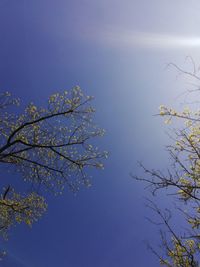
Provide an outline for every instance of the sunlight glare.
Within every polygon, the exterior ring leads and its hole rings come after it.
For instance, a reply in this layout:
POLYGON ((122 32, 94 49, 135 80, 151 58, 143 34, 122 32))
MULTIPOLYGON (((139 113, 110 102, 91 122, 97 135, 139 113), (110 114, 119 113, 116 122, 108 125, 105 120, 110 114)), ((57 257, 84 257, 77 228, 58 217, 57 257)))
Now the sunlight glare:
POLYGON ((103 34, 102 38, 111 44, 123 46, 139 46, 157 48, 171 48, 200 47, 200 37, 194 36, 187 36, 169 35, 165 34, 147 33, 143 32, 119 31, 115 31, 111 30, 103 34))

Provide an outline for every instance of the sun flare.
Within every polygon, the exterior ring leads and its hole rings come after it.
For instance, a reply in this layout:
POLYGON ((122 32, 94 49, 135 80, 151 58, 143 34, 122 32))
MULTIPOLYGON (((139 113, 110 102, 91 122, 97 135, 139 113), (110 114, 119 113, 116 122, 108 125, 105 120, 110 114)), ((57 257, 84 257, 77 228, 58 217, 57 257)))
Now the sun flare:
POLYGON ((174 35, 155 33, 138 32, 124 31, 116 30, 118 31, 112 30, 114 29, 110 30, 106 32, 105 31, 102 37, 105 40, 111 44, 119 45, 132 46, 137 46, 157 48, 167 48, 196 47, 200 47, 200 36, 188 36, 174 35))

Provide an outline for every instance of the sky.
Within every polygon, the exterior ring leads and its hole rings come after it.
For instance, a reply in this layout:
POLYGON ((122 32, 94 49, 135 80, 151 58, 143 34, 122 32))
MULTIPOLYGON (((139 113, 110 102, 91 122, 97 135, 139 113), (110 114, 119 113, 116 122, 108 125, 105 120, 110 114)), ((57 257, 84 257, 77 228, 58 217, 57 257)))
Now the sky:
MULTIPOLYGON (((190 62, 185 60, 187 56, 192 56, 198 65, 200 57, 200 19, 199 15, 200 5, 199 0, 170 0, 166 1, 152 0, 100 0, 36 0, 32 1, 18 0, 0 0, 0 92, 9 91, 22 99, 22 107, 32 101, 43 106, 49 94, 79 85, 87 95, 95 96, 93 104, 96 109, 95 122, 106 130, 106 134, 98 143, 99 147, 110 152, 103 171, 93 171, 92 188, 82 188, 76 196, 66 188, 64 194, 59 197, 48 196, 49 210, 31 229, 21 224, 11 231, 9 241, 1 244, 8 252, 7 258, 0 263, 1 267, 55 267, 158 267, 158 261, 146 247, 147 240, 156 246, 159 242, 158 229, 145 218, 152 215, 145 205, 145 197, 151 197, 144 185, 135 181, 130 177, 130 173, 144 175, 138 167, 137 161, 143 161, 146 166, 164 169, 168 163, 168 156, 163 147, 170 142, 161 118, 154 116, 161 104, 176 106, 184 101, 178 97, 187 89, 188 84, 182 81, 174 69, 166 67, 168 63, 173 62, 188 69, 192 67, 190 62)), ((169 199, 161 194, 158 198, 160 206, 169 206, 169 199)), ((20 181, 20 177, 13 175, 7 179, 20 181)), ((8 182, 3 178, 0 185, 3 186, 8 182)))

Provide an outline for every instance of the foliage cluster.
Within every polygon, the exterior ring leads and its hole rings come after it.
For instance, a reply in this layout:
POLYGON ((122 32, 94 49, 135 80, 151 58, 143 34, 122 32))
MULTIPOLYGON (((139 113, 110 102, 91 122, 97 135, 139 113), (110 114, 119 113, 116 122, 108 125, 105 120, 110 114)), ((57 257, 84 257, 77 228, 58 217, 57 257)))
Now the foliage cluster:
POLYGON ((20 100, 12 97, 10 93, 7 92, 0 94, 0 165, 18 172, 24 181, 30 182, 33 191, 25 195, 17 192, 11 184, 4 188, 0 197, 0 235, 6 237, 8 231, 13 224, 23 222, 30 225, 40 217, 48 206, 38 190, 40 185, 57 195, 63 191, 65 184, 75 193, 81 185, 90 186, 90 178, 88 172, 88 168, 103 168, 102 159, 107 157, 107 153, 98 149, 94 144, 93 139, 104 134, 104 131, 93 124, 92 118, 95 111, 90 104, 93 97, 84 95, 81 89, 77 86, 68 91, 61 93, 56 93, 50 96, 46 108, 36 106, 35 104, 31 103, 25 108, 24 112, 15 111, 14 107, 17 108, 20 104, 20 100))
MULTIPOLYGON (((161 105, 159 115, 165 118, 165 122, 169 123, 173 122, 173 126, 171 136, 172 140, 172 144, 166 147, 170 156, 171 162, 171 167, 164 172, 160 170, 150 169, 141 164, 146 176, 142 177, 134 176, 135 180, 143 181, 149 185, 154 196, 157 191, 163 189, 168 189, 167 194, 173 198, 173 202, 175 197, 176 203, 175 207, 180 213, 181 217, 185 223, 185 229, 181 229, 177 233, 177 226, 173 225, 172 220, 172 212, 168 209, 163 210, 158 207, 155 200, 149 200, 148 206, 155 212, 161 220, 155 224, 163 225, 160 230, 162 249, 161 253, 150 246, 153 253, 159 258, 160 264, 169 267, 195 267, 199 266, 200 260, 200 234, 199 230, 200 224, 200 108, 195 109, 186 107, 181 111, 161 105), (174 120, 178 120, 178 127, 174 126, 174 120)), ((173 64, 180 73, 196 81, 199 82, 200 78, 194 67, 194 72, 185 71, 173 64)), ((191 91, 198 93, 199 88, 191 91)), ((192 102, 190 106, 192 107, 192 102)))

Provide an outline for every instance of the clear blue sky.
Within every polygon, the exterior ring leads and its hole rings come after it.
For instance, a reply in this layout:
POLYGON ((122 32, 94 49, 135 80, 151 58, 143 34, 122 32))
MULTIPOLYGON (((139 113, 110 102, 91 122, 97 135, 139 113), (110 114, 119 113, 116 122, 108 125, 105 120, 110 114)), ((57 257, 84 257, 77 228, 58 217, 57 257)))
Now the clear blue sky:
MULTIPOLYGON (((50 196, 48 213, 30 229, 25 226, 17 226, 11 234, 8 242, 1 245, 7 248, 8 257, 0 266, 7 267, 142 267, 155 267, 159 265, 153 255, 146 250, 145 239, 154 244, 158 244, 157 229, 144 218, 150 213, 144 206, 144 199, 148 194, 143 185, 137 183, 130 178, 129 172, 141 174, 137 166, 137 160, 141 160, 150 167, 164 168, 168 161, 162 147, 168 142, 161 119, 151 116, 156 113, 160 104, 175 104, 185 85, 176 80, 175 70, 166 70, 165 64, 172 61, 183 66, 185 57, 191 55, 199 63, 200 55, 200 1, 170 0, 166 1, 154 0, 150 1, 144 0, 34 0, 30 1, 20 0, 0 0, 0 91, 10 91, 21 98, 24 105, 33 100, 36 103, 44 104, 47 97, 53 92, 60 91, 79 85, 89 95, 95 95, 96 123, 106 130, 106 136, 97 144, 111 153, 103 171, 93 172, 92 188, 81 190, 76 197, 67 188, 64 195, 56 198, 50 196)), ((160 205, 168 206, 168 199, 159 197, 160 205)), ((1 186, 6 184, 6 177, 2 177, 1 186)), ((21 177, 9 177, 14 180, 21 177)))

